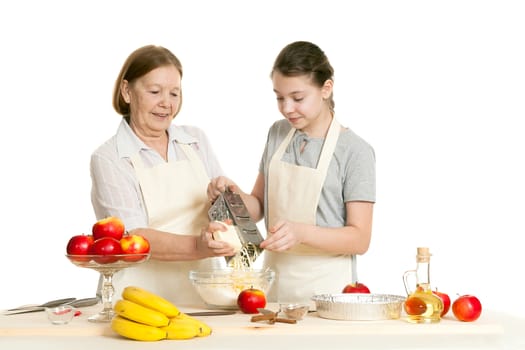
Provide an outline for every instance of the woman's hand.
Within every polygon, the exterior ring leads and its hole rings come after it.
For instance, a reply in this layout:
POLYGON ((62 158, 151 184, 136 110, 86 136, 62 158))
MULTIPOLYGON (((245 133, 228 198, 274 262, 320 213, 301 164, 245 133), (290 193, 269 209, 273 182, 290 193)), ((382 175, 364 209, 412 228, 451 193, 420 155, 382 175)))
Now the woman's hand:
POLYGON ((224 192, 228 189, 233 192, 239 192, 240 190, 238 186, 234 182, 228 178, 223 176, 218 176, 220 177, 213 178, 208 185, 207 192, 208 197, 209 201, 213 203, 220 194, 224 192))
POLYGON ((233 256, 235 252, 233 247, 227 243, 223 241, 217 241, 213 239, 213 232, 220 230, 221 231, 226 231, 227 227, 219 222, 213 221, 208 224, 208 226, 202 230, 200 238, 197 241, 197 249, 202 255, 206 257, 223 256, 233 256))
POLYGON ((280 220, 272 227, 268 231, 268 236, 260 245, 261 248, 279 252, 285 251, 293 247, 298 244, 302 243, 303 239, 301 232, 301 224, 284 221, 280 220))

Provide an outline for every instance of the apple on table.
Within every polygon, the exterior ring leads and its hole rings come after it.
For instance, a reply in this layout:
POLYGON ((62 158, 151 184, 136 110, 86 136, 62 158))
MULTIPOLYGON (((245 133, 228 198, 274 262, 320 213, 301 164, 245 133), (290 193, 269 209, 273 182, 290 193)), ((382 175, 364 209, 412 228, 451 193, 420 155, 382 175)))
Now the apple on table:
POLYGON ((480 317, 482 310, 482 305, 480 301, 477 297, 472 295, 467 294, 458 297, 452 304, 452 310, 454 315, 458 320, 466 322, 471 322, 476 320, 480 317))
POLYGON ((259 312, 257 308, 264 308, 266 305, 266 297, 263 291, 252 287, 251 288, 245 289, 240 292, 237 299, 237 304, 242 312, 248 314, 254 314, 259 312))
POLYGON ((342 293, 365 293, 369 294, 370 292, 369 288, 364 284, 360 282, 353 282, 355 283, 350 283, 345 286, 342 291, 342 293))
POLYGON ((440 315, 440 317, 441 317, 445 316, 448 312, 450 308, 451 304, 451 300, 448 294, 441 292, 437 290, 435 290, 431 292, 442 300, 443 305, 443 309, 440 315))

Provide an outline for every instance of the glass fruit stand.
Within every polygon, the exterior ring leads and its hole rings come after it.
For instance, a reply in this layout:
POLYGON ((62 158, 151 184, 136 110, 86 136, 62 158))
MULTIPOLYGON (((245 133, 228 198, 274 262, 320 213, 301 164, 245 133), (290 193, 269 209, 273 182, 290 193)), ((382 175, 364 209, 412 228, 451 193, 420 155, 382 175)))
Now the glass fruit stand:
POLYGON ((99 272, 103 279, 101 294, 103 307, 102 311, 88 318, 89 321, 98 323, 103 322, 110 322, 114 315, 113 306, 113 296, 114 292, 113 279, 114 274, 123 269, 135 266, 148 260, 151 254, 147 253, 145 254, 129 254, 107 255, 75 255, 67 254, 66 257, 75 265, 79 267, 92 269, 99 272))

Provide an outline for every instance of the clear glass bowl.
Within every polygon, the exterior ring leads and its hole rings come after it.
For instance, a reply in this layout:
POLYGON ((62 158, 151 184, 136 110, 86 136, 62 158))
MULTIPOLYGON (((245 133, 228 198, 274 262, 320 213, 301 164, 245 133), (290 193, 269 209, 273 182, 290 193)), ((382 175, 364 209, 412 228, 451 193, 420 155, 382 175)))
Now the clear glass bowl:
POLYGON ((267 295, 275 279, 275 272, 271 270, 253 269, 238 270, 236 269, 227 268, 221 269, 203 271, 192 270, 189 274, 189 278, 197 292, 207 307, 214 309, 238 309, 237 300, 239 293, 243 290, 251 287, 261 290, 267 295))
POLYGON ((61 306, 45 308, 46 313, 49 320, 52 324, 56 325, 60 325, 67 324, 71 321, 74 316, 76 310, 73 306, 69 305, 61 305, 61 306))
POLYGON ((66 257, 74 264, 80 267, 95 269, 99 271, 103 271, 110 270, 117 271, 123 268, 136 265, 149 259, 150 253, 145 253, 143 254, 128 254, 106 255, 78 255, 66 254, 66 257))
POLYGON ((66 257, 75 265, 79 267, 92 269, 98 271, 103 278, 101 294, 102 298, 103 310, 96 314, 89 317, 87 321, 109 323, 115 314, 113 307, 113 297, 114 289, 112 281, 113 275, 122 269, 132 267, 145 262, 150 258, 149 252, 144 254, 129 254, 107 255, 73 255, 67 254, 66 257))

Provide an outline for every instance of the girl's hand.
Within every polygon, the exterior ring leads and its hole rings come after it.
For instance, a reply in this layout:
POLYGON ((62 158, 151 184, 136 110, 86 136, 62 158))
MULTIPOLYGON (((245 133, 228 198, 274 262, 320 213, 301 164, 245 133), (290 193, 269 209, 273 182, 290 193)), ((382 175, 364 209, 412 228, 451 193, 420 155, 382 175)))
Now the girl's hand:
POLYGON ((260 245, 261 248, 279 252, 285 251, 293 247, 298 244, 302 243, 303 238, 302 237, 300 229, 301 224, 294 223, 280 220, 272 227, 268 231, 268 236, 260 245))
POLYGON ((218 176, 220 177, 213 178, 208 185, 207 190, 207 195, 210 202, 213 203, 220 194, 224 192, 228 189, 233 192, 239 192, 240 190, 238 186, 234 182, 228 178, 223 176, 218 176))

